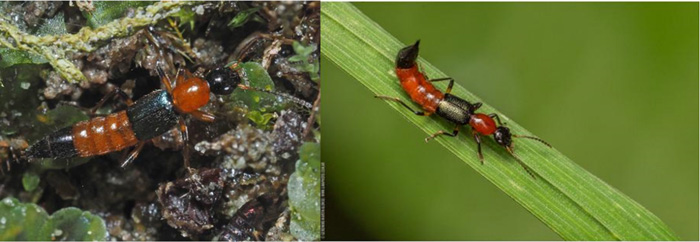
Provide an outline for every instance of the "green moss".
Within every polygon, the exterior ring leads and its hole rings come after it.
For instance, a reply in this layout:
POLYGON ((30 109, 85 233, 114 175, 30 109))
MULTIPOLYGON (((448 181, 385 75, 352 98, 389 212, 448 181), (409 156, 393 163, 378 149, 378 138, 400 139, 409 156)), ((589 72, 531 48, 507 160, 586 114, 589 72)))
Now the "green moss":
POLYGON ((155 2, 139 1, 108 2, 96 1, 94 3, 93 1, 94 11, 88 12, 84 10, 83 15, 87 20, 87 24, 93 28, 97 28, 98 27, 106 24, 116 19, 123 17, 125 11, 129 8, 134 8, 147 6, 155 2))
MULTIPOLYGON (((252 90, 244 90, 237 88, 233 93, 226 98, 231 110, 237 106, 244 106, 249 110, 247 117, 259 127, 265 127, 273 116, 272 113, 283 109, 287 106, 288 100, 273 94, 269 93, 252 90)), ((238 63, 239 73, 242 78, 242 84, 256 88, 273 91, 275 89, 275 85, 268 73, 259 63, 253 62, 238 63)))
POLYGON ((40 36, 49 35, 58 35, 67 34, 67 29, 66 27, 63 13, 59 13, 50 19, 46 19, 44 23, 40 26, 36 32, 36 34, 40 36))
POLYGON ((11 240, 40 240, 41 238, 38 233, 37 229, 42 227, 45 222, 48 218, 48 214, 40 207, 35 204, 23 204, 14 198, 5 198, 0 203, 0 240, 4 241, 11 240))
MULTIPOLYGON (((125 37, 146 26, 155 24, 159 21, 179 12, 182 7, 198 3, 190 2, 158 2, 143 8, 139 8, 132 17, 116 19, 110 20, 116 15, 116 10, 98 11, 94 14, 101 14, 101 20, 93 20, 95 28, 85 27, 75 34, 54 34, 37 36, 24 32, 7 20, 5 16, 0 16, 0 47, 21 51, 44 58, 63 78, 72 83, 86 80, 86 78, 76 66, 65 58, 67 52, 92 52, 113 38, 125 37), (101 24, 99 23, 105 20, 112 21, 101 24)), ((99 6, 105 5, 105 9, 112 6, 120 6, 121 11, 127 7, 132 7, 139 4, 108 2, 94 2, 99 6)))
POLYGON ((39 231, 40 239, 45 240, 65 240, 75 241, 80 240, 105 240, 107 235, 105 223, 101 218, 88 212, 81 210, 77 208, 69 207, 57 211, 52 215, 49 218, 39 231))
POLYGON ((33 203, 20 203, 16 198, 5 198, 0 203, 0 240, 46 240, 105 240, 107 235, 105 223, 101 218, 90 213, 76 208, 66 208, 56 211, 53 215, 49 216, 44 209, 33 203))
POLYGON ((4 122, 0 122, 0 135, 13 135, 27 127, 24 125, 15 125, 18 124, 27 124, 34 121, 32 115, 27 115, 36 112, 35 108, 41 104, 41 100, 38 100, 35 95, 38 90, 41 79, 41 70, 47 67, 43 65, 25 64, 20 64, 5 68, 0 68, 0 79, 3 83, 3 87, 0 88, 0 113, 4 113, 9 116, 5 117, 13 122, 8 123, 4 122))
POLYGON ((19 64, 40 64, 47 63, 47 60, 41 56, 27 52, 19 50, 15 50, 6 48, 0 48, 0 56, 2 57, 0 60, 0 68, 4 68, 19 64))
POLYGON ((320 80, 320 66, 318 61, 308 61, 312 53, 317 50, 317 46, 315 44, 311 44, 307 46, 302 45, 299 41, 293 41, 293 48, 296 54, 288 59, 291 62, 299 62, 296 66, 304 72, 309 73, 311 79, 315 81, 320 80))
POLYGON ((267 124, 268 124, 270 120, 274 117, 274 113, 262 113, 259 111, 252 110, 254 111, 248 111, 247 116, 248 118, 255 123, 257 127, 263 129, 268 128, 267 124))
POLYGON ((180 27, 186 24, 190 24, 190 30, 194 31, 196 13, 191 9, 189 8, 182 8, 180 11, 172 15, 172 17, 178 18, 180 23, 179 25, 180 27))
MULTIPOLYGON (((265 69, 259 63, 253 62, 245 62, 238 65, 240 69, 239 73, 243 79, 242 84, 257 88, 268 90, 273 90, 275 86, 271 78, 265 69)), ((237 100, 246 106, 251 110, 258 110, 265 111, 270 109, 276 107, 278 103, 275 96, 271 94, 254 91, 244 90, 237 88, 230 97, 234 100, 237 100)))
POLYGON ((290 232, 297 238, 303 240, 318 240, 320 237, 320 186, 321 182, 320 175, 320 144, 316 143, 304 143, 299 150, 300 159, 296 164, 296 170, 290 177, 288 188, 289 200, 291 212, 290 232))
POLYGON ((22 181, 23 186, 25 190, 30 192, 36 189, 40 181, 40 179, 39 175, 33 172, 29 171, 23 174, 22 181))
POLYGON ((236 28, 244 25, 259 9, 260 8, 251 8, 240 11, 228 24, 228 26, 232 28, 236 28))

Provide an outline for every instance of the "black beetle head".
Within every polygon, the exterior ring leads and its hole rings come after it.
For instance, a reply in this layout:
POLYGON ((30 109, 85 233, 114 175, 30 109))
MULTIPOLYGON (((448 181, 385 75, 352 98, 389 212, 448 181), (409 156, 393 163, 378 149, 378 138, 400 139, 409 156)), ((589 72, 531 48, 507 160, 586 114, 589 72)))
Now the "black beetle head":
POLYGON ((207 76, 206 79, 209 85, 211 92, 217 95, 227 95, 232 93, 241 81, 240 75, 236 71, 231 69, 227 67, 222 67, 211 71, 207 76))
POLYGON ((417 40, 414 45, 408 46, 400 50, 397 56, 396 63, 396 67, 399 68, 404 68, 402 69, 410 68, 414 65, 417 58, 418 57, 419 47, 420 40, 417 40))
POLYGON ((499 144, 505 147, 511 147, 512 141, 512 136, 509 129, 508 128, 503 126, 499 126, 496 130, 493 135, 495 141, 499 144))

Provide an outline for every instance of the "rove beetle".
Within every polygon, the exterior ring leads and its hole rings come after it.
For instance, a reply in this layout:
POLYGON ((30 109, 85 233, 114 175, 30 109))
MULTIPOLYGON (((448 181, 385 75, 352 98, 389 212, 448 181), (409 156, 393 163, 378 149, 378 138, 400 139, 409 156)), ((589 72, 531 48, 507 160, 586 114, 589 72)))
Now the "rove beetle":
POLYGON ((187 145, 188 137, 187 127, 182 115, 188 114, 196 119, 207 122, 212 122, 216 119, 212 114, 199 110, 209 102, 211 93, 218 95, 227 95, 232 93, 236 87, 247 90, 262 91, 286 97, 304 106, 311 106, 307 102, 286 94, 255 88, 241 84, 241 76, 236 69, 238 65, 234 64, 230 67, 222 67, 211 71, 207 74, 206 81, 198 77, 193 76, 189 71, 183 68, 179 68, 174 84, 159 65, 156 71, 165 89, 154 91, 134 102, 120 89, 115 89, 103 98, 92 110, 93 114, 106 100, 118 95, 126 101, 127 109, 101 117, 97 117, 60 129, 36 142, 26 150, 27 158, 56 158, 87 157, 106 154, 133 146, 136 146, 122 162, 120 166, 124 167, 136 158, 146 141, 163 134, 179 124, 180 129, 184 143, 184 158, 185 166, 189 168, 189 149, 187 145))
POLYGON ((376 98, 398 102, 416 115, 429 116, 434 113, 456 125, 452 132, 440 130, 426 138, 426 142, 440 135, 455 137, 458 135, 460 127, 468 124, 471 128, 473 137, 478 147, 478 156, 483 165, 483 156, 481 150, 481 135, 492 135, 495 141, 506 149, 533 178, 535 177, 531 170, 514 154, 512 141, 512 137, 534 139, 550 147, 548 143, 536 137, 511 134, 510 130, 502 124, 498 115, 494 113, 487 115, 475 111, 482 106, 480 102, 472 103, 450 94, 455 80, 450 77, 434 79, 428 79, 425 74, 420 71, 416 60, 418 56, 420 39, 414 44, 401 49, 397 55, 395 71, 402 87, 416 104, 421 105, 423 111, 415 111, 400 99, 395 97, 376 95, 376 98), (444 94, 435 88, 431 82, 450 80, 444 94), (498 122, 498 127, 494 121, 494 117, 498 122))

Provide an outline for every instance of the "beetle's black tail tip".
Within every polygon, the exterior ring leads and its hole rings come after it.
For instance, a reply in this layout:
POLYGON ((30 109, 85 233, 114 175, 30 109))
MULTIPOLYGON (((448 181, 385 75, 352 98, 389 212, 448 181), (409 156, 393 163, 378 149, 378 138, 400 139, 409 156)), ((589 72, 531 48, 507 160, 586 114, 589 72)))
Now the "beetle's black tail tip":
POLYGON ((401 49, 398 54, 396 60, 396 67, 399 68, 409 68, 413 67, 418 56, 420 40, 417 40, 414 45, 407 46, 401 49))
POLYGON ((47 158, 51 156, 50 152, 50 148, 47 140, 46 139, 42 139, 35 143, 25 150, 26 158, 31 161, 31 160, 39 158, 47 158))
POLYGON ((49 158, 68 158, 78 156, 78 152, 74 146, 72 134, 72 127, 66 127, 55 132, 39 140, 28 148, 26 149, 25 154, 28 159, 49 158))

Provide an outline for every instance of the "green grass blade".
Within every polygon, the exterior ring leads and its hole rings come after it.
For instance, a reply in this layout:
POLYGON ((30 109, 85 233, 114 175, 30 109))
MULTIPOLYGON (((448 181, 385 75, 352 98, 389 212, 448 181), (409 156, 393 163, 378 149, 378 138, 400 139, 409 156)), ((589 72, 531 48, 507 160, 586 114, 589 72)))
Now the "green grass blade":
MULTIPOLYGON (((458 139, 440 138, 430 142, 438 142, 510 196, 562 237, 568 240, 675 240, 679 239, 660 219, 633 200, 585 170, 556 150, 531 140, 516 140, 516 151, 519 157, 538 174, 538 179, 532 179, 509 155, 506 151, 492 142, 484 142, 485 165, 481 165, 476 155, 476 147, 473 141, 460 135, 458 139)), ((326 58, 340 67, 376 94, 399 97, 410 103, 410 100, 401 88, 393 72, 393 61, 398 50, 409 43, 400 42, 349 3, 323 2, 321 20, 323 25, 321 51, 326 58)), ((451 126, 437 119, 417 116, 395 103, 376 100, 389 104, 406 118, 428 134, 441 130, 451 130, 451 126)), ((428 76, 435 78, 448 76, 423 60, 418 59, 428 76)), ((505 115, 498 113, 515 134, 532 135, 505 115)), ((471 101, 482 101, 460 86, 456 84, 451 93, 471 101)), ((485 113, 498 112, 487 104, 479 110, 485 113)), ((444 90, 447 83, 437 83, 438 88, 444 90)))

